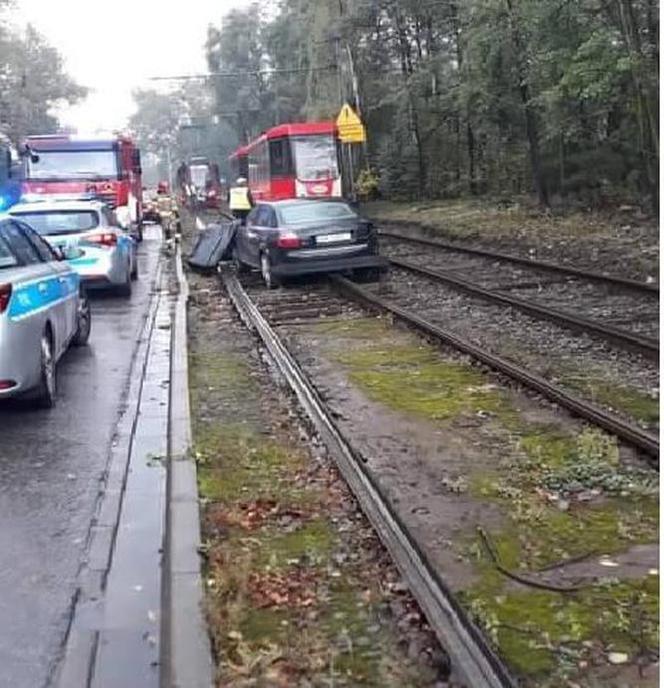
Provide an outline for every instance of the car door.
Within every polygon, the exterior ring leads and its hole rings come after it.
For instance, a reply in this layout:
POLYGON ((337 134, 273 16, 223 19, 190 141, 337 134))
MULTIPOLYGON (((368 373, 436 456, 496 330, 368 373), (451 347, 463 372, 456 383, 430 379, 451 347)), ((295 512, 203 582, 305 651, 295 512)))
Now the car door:
POLYGON ((267 238, 271 229, 270 225, 271 221, 271 207, 262 203, 258 208, 258 212, 253 230, 252 241, 252 253, 254 257, 254 265, 260 265, 260 255, 267 242, 267 238))
POLYGON ((57 359, 63 350, 67 329, 65 308, 61 300, 62 286, 59 280, 59 273, 53 268, 58 263, 45 261, 28 237, 23 225, 12 220, 3 225, 3 236, 10 245, 12 251, 29 276, 21 286, 20 311, 15 317, 31 331, 41 330, 46 319, 50 317, 54 340, 54 355, 57 359))
POLYGON ((265 216, 265 210, 266 206, 263 204, 258 204, 251 212, 247 218, 244 229, 244 248, 246 252, 246 257, 245 262, 256 267, 260 266, 260 252, 261 224, 265 216))
POLYGON ((63 351, 75 333, 78 325, 78 302, 79 280, 78 276, 67 262, 59 259, 52 247, 36 232, 30 227, 22 223, 18 223, 39 254, 43 261, 49 264, 52 270, 57 276, 57 283, 59 294, 59 302, 58 307, 62 309, 63 326, 62 345, 63 351))

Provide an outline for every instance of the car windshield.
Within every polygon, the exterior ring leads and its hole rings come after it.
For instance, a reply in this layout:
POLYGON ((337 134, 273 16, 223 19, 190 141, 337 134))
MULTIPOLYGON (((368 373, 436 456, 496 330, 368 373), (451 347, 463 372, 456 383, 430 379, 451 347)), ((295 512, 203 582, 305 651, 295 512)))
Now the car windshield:
POLYGON ((38 159, 35 163, 28 157, 27 166, 27 179, 80 179, 117 178, 118 172, 117 161, 115 152, 111 150, 103 150, 93 151, 36 151, 38 159))
POLYGON ((208 175, 208 166, 203 165, 190 166, 190 175, 192 183, 195 187, 200 188, 205 187, 207 181, 208 175))
POLYGON ((335 179, 339 177, 336 146, 333 135, 325 135, 313 135, 293 138, 292 142, 297 178, 303 181, 311 181, 329 179, 335 179))
POLYGON ((97 211, 79 210, 62 210, 60 211, 42 211, 11 213, 19 217, 29 225, 38 233, 43 236, 52 235, 75 234, 99 227, 99 217, 97 211))
POLYGON ((356 218, 357 216, 351 208, 346 203, 340 202, 323 202, 314 201, 306 203, 300 203, 285 205, 279 208, 279 212, 282 225, 291 225, 321 223, 331 222, 356 218))
POLYGON ((0 269, 14 267, 18 265, 18 262, 16 258, 12 253, 9 248, 5 240, 0 233, 0 269))

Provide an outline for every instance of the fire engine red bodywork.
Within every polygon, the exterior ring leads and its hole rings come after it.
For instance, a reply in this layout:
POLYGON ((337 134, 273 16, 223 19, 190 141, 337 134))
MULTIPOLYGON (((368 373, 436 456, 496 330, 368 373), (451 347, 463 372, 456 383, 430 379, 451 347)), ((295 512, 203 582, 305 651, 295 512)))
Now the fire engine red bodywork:
POLYGON ((113 208, 129 205, 132 196, 136 203, 135 222, 139 225, 142 221, 142 182, 139 150, 129 137, 121 136, 102 138, 82 138, 66 135, 47 135, 43 136, 29 136, 24 142, 32 153, 39 155, 39 152, 67 152, 73 155, 77 152, 98 151, 114 151, 116 155, 116 174, 101 178, 87 179, 83 178, 67 179, 30 178, 29 162, 26 162, 26 169, 22 189, 24 194, 36 194, 52 195, 93 194, 103 200, 113 208))

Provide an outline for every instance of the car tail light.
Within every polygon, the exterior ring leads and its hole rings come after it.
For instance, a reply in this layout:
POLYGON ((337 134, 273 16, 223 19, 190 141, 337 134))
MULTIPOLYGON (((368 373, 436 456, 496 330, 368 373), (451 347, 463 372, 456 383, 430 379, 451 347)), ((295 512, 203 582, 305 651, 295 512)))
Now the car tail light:
POLYGON ((17 385, 16 381, 12 380, 0 380, 0 391, 11 389, 17 385))
POLYGON ((4 312, 7 308, 11 297, 12 291, 12 285, 7 283, 8 284, 0 284, 0 314, 4 312))
POLYGON ((276 244, 278 248, 287 249, 296 249, 302 247, 302 240, 296 235, 292 233, 284 233, 279 236, 276 244))
POLYGON ((100 244, 100 245, 109 247, 117 245, 117 235, 111 232, 109 233, 102 233, 90 235, 85 237, 85 241, 89 243, 100 244))

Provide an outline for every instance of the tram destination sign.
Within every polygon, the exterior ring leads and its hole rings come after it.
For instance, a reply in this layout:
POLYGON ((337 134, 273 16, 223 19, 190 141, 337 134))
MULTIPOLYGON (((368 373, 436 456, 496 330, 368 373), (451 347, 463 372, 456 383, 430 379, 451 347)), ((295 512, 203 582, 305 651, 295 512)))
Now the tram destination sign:
POLYGON ((363 143, 366 139, 366 131, 362 122, 358 116, 347 102, 341 109, 336 121, 340 140, 344 143, 363 143))

